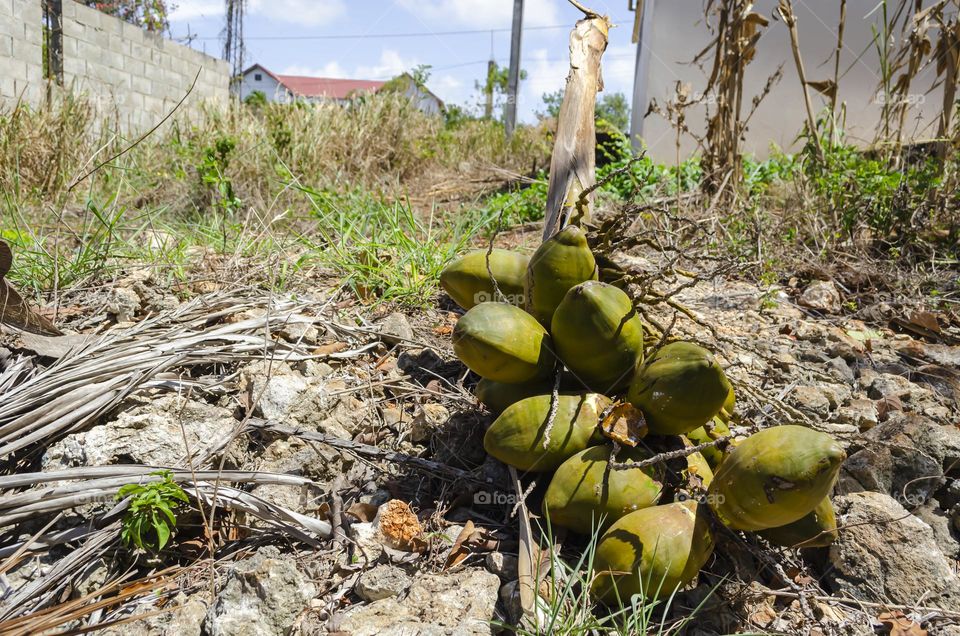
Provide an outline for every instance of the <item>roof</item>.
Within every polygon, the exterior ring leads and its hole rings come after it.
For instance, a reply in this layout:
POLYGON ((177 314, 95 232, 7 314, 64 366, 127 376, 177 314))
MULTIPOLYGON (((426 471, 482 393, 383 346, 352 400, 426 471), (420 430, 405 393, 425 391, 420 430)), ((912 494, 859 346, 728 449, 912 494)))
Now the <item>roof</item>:
POLYGON ((295 95, 303 97, 320 97, 336 99, 345 99, 358 92, 376 92, 386 83, 381 81, 344 79, 275 74, 259 64, 255 64, 243 72, 244 76, 255 69, 259 69, 269 75, 295 95))

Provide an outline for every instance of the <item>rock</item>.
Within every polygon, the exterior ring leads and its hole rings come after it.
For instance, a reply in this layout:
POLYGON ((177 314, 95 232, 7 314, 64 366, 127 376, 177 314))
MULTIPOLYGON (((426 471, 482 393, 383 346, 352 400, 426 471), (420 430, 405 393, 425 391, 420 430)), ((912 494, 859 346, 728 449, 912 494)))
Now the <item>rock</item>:
POLYGON ((499 596, 501 604, 505 611, 507 620, 511 625, 518 625, 523 617, 522 603, 519 592, 519 580, 512 580, 503 585, 500 589, 499 596))
POLYGON ((917 342, 924 356, 935 363, 946 366, 960 369, 960 346, 954 346, 942 344, 935 344, 923 342, 917 342))
POLYGON ((954 536, 950 516, 942 510, 937 500, 931 499, 912 513, 930 526, 933 532, 936 542, 944 556, 953 561, 960 555, 960 544, 954 536))
POLYGON ((206 616, 205 629, 210 636, 280 636, 288 633, 297 618, 309 605, 316 592, 313 582, 298 570, 295 556, 282 555, 275 546, 267 546, 260 549, 253 557, 237 562, 227 574, 226 581, 206 616))
POLYGON ((804 290, 799 300, 799 304, 811 309, 830 314, 835 313, 839 310, 841 302, 840 296, 836 287, 832 281, 814 281, 804 290))
POLYGON ((517 556, 498 552, 492 552, 487 554, 485 561, 487 569, 501 578, 501 580, 510 580, 517 576, 518 569, 518 561, 517 556))
MULTIPOLYGON (((114 627, 109 627, 96 633, 100 636, 152 636, 158 634, 168 634, 180 636, 201 636, 203 624, 209 609, 207 603, 202 594, 198 594, 190 597, 180 593, 157 614, 152 616, 114 627)), ((142 611, 146 613, 159 610, 154 606, 149 606, 142 611)))
POLYGON ((909 508, 918 507, 939 488, 943 479, 943 466, 951 466, 953 459, 960 460, 960 431, 954 427, 941 426, 930 420, 916 415, 899 413, 864 434, 865 447, 851 454, 843 466, 842 491, 871 490, 887 493, 909 508))
POLYGON ((909 514, 897 501, 882 493, 862 492, 839 497, 834 500, 839 525, 843 528, 838 539, 830 548, 830 560, 833 566, 828 572, 827 577, 835 593, 870 602, 889 602, 903 604, 916 604, 922 597, 924 605, 951 611, 960 611, 960 580, 954 572, 953 562, 942 554, 930 525, 909 514))
POLYGON ((479 569, 465 569, 454 573, 426 574, 416 577, 405 598, 387 598, 350 610, 334 619, 331 631, 347 632, 354 636, 407 636, 411 634, 426 636, 442 636, 453 634, 458 636, 489 635, 494 631, 489 622, 497 617, 495 611, 500 584, 498 576, 479 569))
POLYGON ((372 418, 368 418, 368 407, 364 402, 351 395, 336 395, 346 387, 343 381, 323 376, 306 377, 283 362, 258 361, 247 366, 242 372, 242 378, 253 386, 253 395, 259 398, 257 406, 264 418, 282 420, 286 425, 299 426, 323 432, 341 439, 350 439, 364 430, 363 423, 368 420, 368 426, 373 426, 372 418))
MULTIPOLYGON (((328 480, 334 478, 340 467, 339 455, 328 447, 315 444, 308 444, 296 438, 274 440, 258 457, 257 470, 265 472, 290 474, 315 479, 328 480)), ((253 487, 250 493, 271 503, 302 514, 314 514, 325 496, 322 486, 308 486, 273 484, 261 484, 253 487)), ((254 519, 249 522, 253 525, 261 525, 260 520, 254 519)))
POLYGON ((252 393, 257 399, 257 406, 264 419, 284 419, 309 385, 308 379, 296 372, 286 362, 257 361, 245 367, 241 373, 242 378, 253 385, 252 393))
POLYGON ((395 312, 387 316, 380 325, 380 331, 382 339, 388 344, 393 345, 415 342, 415 335, 413 330, 409 323, 408 319, 403 313, 395 312))
POLYGON ((414 418, 411 425, 409 439, 416 443, 424 442, 430 439, 439 430, 445 425, 450 417, 450 413, 443 405, 431 403, 427 403, 422 406, 414 418))
POLYGON ((290 343, 298 343, 302 345, 316 345, 319 340, 320 336, 318 329, 313 325, 307 322, 288 322, 281 325, 280 330, 280 336, 290 343))
POLYGON ((355 557, 362 562, 371 563, 377 561, 384 552, 384 548, 375 525, 371 522, 364 523, 354 523, 350 526, 352 537, 355 542, 355 557))
POLYGON ((406 590, 411 584, 411 580, 404 570, 394 565, 379 565, 361 574, 356 587, 357 594, 366 601, 372 602, 397 596, 406 590))
POLYGON ((208 448, 218 445, 236 427, 237 422, 230 411, 220 407, 174 395, 163 395, 121 412, 116 419, 96 426, 87 431, 70 435, 49 447, 42 458, 42 469, 47 471, 76 466, 100 466, 121 463, 136 463, 174 467, 187 465, 188 453, 197 456, 204 454, 208 448))
POLYGON ((797 386, 789 396, 789 402, 797 408, 820 418, 826 419, 830 411, 830 401, 825 393, 819 387, 805 386, 797 386))
POLYGON ((853 370, 844 358, 838 356, 830 359, 827 365, 829 370, 834 376, 843 381, 849 383, 853 383, 856 378, 855 372, 853 370))
POLYGON ((117 287, 110 290, 107 298, 106 309, 109 314, 112 314, 117 322, 124 323, 132 322, 134 318, 141 309, 141 300, 139 295, 132 289, 124 287, 117 287))
POLYGON ((866 431, 876 426, 879 422, 879 417, 877 405, 874 401, 867 399, 855 399, 839 409, 837 413, 837 421, 840 423, 852 424, 858 427, 859 431, 866 431))
POLYGON ((867 388, 869 397, 873 399, 879 399, 893 397, 902 400, 909 400, 913 392, 918 388, 906 378, 897 375, 889 374, 867 374, 860 380, 869 379, 869 384, 864 388, 867 388))

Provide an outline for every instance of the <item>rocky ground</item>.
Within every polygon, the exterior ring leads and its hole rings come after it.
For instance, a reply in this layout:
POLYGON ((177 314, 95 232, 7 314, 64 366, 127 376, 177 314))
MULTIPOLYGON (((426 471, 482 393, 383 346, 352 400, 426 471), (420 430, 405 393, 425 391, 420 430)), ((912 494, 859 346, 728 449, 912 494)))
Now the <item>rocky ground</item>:
MULTIPOLYGON (((108 322, 107 335, 129 333, 160 352, 159 332, 202 342, 208 355, 172 359, 100 412, 59 429, 54 418, 42 440, 5 455, 0 517, 4 539, 0 557, 0 631, 41 632, 40 608, 51 608, 55 624, 119 634, 488 634, 517 619, 517 526, 505 467, 486 457, 480 440, 491 418, 468 393, 473 380, 453 357, 448 336, 457 317, 451 306, 406 313, 360 306, 335 289, 284 300, 246 293, 232 301, 219 292, 197 296, 187 313, 180 298, 151 286, 149 275, 138 274, 116 288, 104 290, 70 320, 78 332, 108 322), (135 555, 120 546, 113 494, 93 496, 63 508, 12 508, 19 493, 44 488, 42 501, 55 501, 72 480, 97 478, 84 468, 134 465, 176 467, 189 494, 204 501, 203 513, 183 512, 176 536, 159 556, 135 555), (251 499, 231 503, 203 471, 292 476, 293 481, 248 478, 232 485, 251 499), (47 483, 16 482, 15 474, 51 474, 47 483), (156 326, 136 332, 149 315, 156 326), (207 319, 197 319, 197 306, 207 307, 207 319), (241 351, 229 348, 258 341, 241 351)), ((875 303, 851 316, 842 284, 813 280, 768 290, 727 276, 702 280, 673 297, 698 320, 679 315, 671 335, 701 342, 718 354, 738 392, 738 418, 744 426, 800 423, 837 436, 849 453, 833 498, 842 530, 833 547, 800 552, 773 548, 753 536, 725 533, 694 589, 681 593, 663 619, 669 623, 702 604, 687 634, 715 634, 739 631, 796 634, 960 634, 960 416, 960 343, 957 317, 897 303, 875 303)), ((8 334, 0 351, 0 401, 16 394, 1 380, 17 363, 29 369, 23 376, 55 383, 57 371, 76 355, 43 339, 8 334)), ((643 272, 652 256, 640 249, 617 256, 624 265, 643 272)), ((110 349, 98 353, 100 379, 110 375, 110 349)), ((563 554, 576 558, 579 543, 571 539, 563 554)), ((536 512, 540 490, 534 487, 527 503, 536 512)), ((654 310, 665 325, 672 314, 654 310)))

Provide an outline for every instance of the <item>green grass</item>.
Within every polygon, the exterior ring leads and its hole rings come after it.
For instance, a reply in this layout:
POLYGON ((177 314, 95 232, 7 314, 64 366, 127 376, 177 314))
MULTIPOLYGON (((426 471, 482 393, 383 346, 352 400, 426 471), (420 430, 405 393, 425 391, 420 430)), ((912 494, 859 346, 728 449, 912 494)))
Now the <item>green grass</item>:
POLYGON ((503 623, 494 624, 522 636, 535 636, 541 634, 558 634, 576 636, 601 633, 634 636, 641 634, 653 636, 680 633, 687 624, 694 620, 712 594, 707 595, 688 615, 674 621, 667 618, 674 603, 676 590, 663 600, 651 601, 639 595, 626 599, 618 599, 613 605, 603 605, 593 598, 591 592, 592 573, 597 545, 602 532, 598 529, 593 532, 577 558, 568 560, 556 552, 549 518, 545 516, 546 526, 542 531, 543 539, 540 549, 548 551, 553 567, 549 568, 549 579, 537 580, 534 589, 549 589, 549 598, 538 597, 539 609, 537 624, 516 626, 503 623))

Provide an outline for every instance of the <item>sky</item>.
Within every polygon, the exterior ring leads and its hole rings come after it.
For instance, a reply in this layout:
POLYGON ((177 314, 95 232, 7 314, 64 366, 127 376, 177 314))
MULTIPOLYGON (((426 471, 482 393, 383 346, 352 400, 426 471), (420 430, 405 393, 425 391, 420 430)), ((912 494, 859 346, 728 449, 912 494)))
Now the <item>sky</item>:
MULTIPOLYGON (((275 73, 358 79, 385 80, 424 63, 432 67, 428 87, 447 103, 475 106, 481 101, 475 83, 484 76, 491 53, 499 65, 509 65, 513 0, 248 0, 244 31, 246 48, 245 65, 259 63, 275 73)), ((583 15, 565 0, 525 0, 521 66, 527 73, 517 102, 520 121, 535 122, 537 110, 543 110, 542 95, 563 87, 568 68, 568 36, 574 22, 583 15)), ((589 0, 588 6, 610 16, 614 24, 603 66, 605 91, 631 94, 636 46, 630 43, 633 16, 626 0, 589 0)), ((214 56, 222 54, 223 0, 172 0, 176 7, 171 16, 171 35, 175 40, 193 36, 192 46, 214 56)))

